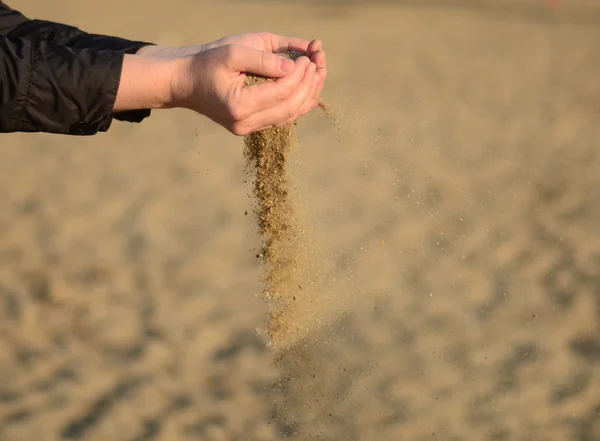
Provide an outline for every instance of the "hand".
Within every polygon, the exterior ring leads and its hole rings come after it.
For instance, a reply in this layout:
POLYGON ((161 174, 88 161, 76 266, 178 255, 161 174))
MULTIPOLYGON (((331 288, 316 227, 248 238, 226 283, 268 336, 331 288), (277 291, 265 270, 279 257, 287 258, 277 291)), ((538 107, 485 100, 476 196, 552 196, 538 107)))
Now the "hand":
POLYGON ((308 112, 319 104, 315 97, 320 80, 315 63, 303 56, 294 62, 274 53, 242 45, 231 44, 215 45, 191 56, 182 58, 172 83, 172 106, 188 108, 203 114, 236 135, 241 136, 270 127, 288 124, 308 112), (269 81, 253 85, 245 85, 245 72, 275 78, 277 81, 269 81))
POLYGON ((202 50, 230 45, 232 44, 245 46, 250 48, 267 52, 276 53, 291 51, 296 51, 305 52, 309 58, 316 66, 319 80, 316 92, 317 99, 323 88, 327 76, 326 59, 326 55, 322 47, 322 42, 318 40, 309 41, 298 38, 277 35, 271 33, 263 32, 261 33, 245 33, 225 37, 201 47, 196 47, 196 50, 202 50))
POLYGON ((148 57, 177 58, 194 55, 206 50, 232 45, 238 45, 261 51, 273 53, 278 53, 288 51, 298 51, 305 52, 312 63, 316 64, 317 72, 319 78, 316 90, 316 97, 318 98, 324 86, 327 75, 326 59, 326 55, 322 47, 322 42, 318 40, 309 41, 298 38, 282 36, 265 32, 260 33, 245 33, 228 36, 207 44, 195 46, 181 47, 147 46, 138 51, 138 55, 148 57))

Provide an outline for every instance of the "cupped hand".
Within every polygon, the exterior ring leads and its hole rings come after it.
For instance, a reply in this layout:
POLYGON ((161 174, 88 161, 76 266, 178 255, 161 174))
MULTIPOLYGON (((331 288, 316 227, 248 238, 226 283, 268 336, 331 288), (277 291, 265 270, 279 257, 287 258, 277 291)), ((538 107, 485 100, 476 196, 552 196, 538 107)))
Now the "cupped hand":
MULTIPOLYGON (((257 47, 223 42, 209 47, 190 57, 185 57, 175 77, 172 89, 173 105, 192 109, 206 116, 236 135, 243 136, 258 130, 288 124, 309 111, 317 105, 316 97, 321 79, 317 65, 305 56, 299 57, 295 62, 273 53, 273 45, 270 50, 265 50, 265 46, 257 47), (252 85, 246 85, 246 72, 277 79, 252 85)), ((292 47, 291 50, 302 50, 302 47, 292 47)))
POLYGON ((243 33, 224 37, 214 42, 203 45, 203 48, 208 49, 220 47, 228 45, 239 45, 258 50, 273 53, 279 53, 289 51, 298 51, 306 53, 312 63, 316 64, 317 74, 319 78, 316 91, 317 100, 324 86, 327 75, 327 61, 325 52, 321 40, 315 40, 311 41, 293 37, 283 36, 266 32, 258 33, 243 33))

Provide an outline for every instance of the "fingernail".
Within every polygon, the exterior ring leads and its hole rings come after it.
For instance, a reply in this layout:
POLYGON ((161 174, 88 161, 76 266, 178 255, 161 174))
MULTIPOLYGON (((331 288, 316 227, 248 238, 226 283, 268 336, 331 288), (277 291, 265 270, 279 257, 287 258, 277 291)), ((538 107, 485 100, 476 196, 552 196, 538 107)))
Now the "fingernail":
POLYGON ((281 63, 281 70, 284 72, 288 72, 288 73, 294 70, 295 66, 295 62, 287 58, 283 58, 282 62, 281 63))

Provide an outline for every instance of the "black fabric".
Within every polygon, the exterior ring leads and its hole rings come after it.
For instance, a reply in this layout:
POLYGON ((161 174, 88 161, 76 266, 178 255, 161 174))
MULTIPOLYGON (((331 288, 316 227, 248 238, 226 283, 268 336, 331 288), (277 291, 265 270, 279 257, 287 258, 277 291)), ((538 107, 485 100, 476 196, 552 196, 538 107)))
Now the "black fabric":
POLYGON ((28 20, 25 16, 18 12, 13 10, 0 1, 0 34, 4 34, 9 32, 17 26, 27 21, 28 20))
POLYGON ((0 1, 0 132, 44 132, 75 135, 91 135, 109 130, 113 119, 139 123, 150 115, 150 109, 144 109, 116 113, 112 112, 120 80, 124 54, 136 54, 139 49, 152 43, 128 40, 116 37, 86 33, 75 27, 49 21, 29 19, 0 1))

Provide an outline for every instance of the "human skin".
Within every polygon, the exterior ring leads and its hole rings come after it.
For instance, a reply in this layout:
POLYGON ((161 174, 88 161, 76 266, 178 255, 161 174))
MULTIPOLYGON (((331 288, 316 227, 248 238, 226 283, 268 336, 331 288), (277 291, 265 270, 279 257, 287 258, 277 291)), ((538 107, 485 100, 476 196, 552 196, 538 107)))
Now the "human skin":
POLYGON ((319 39, 311 41, 267 33, 249 33, 229 36, 207 44, 183 47, 147 46, 134 55, 125 55, 120 83, 114 108, 114 112, 145 108, 157 109, 180 108, 190 109, 211 119, 235 135, 243 136, 258 130, 287 124, 306 114, 318 105, 318 98, 327 77, 326 56, 319 39), (245 84, 245 72, 277 79, 272 82, 265 82, 250 86, 245 84), (294 62, 277 54, 291 50, 304 52, 306 56, 300 57, 294 62))

